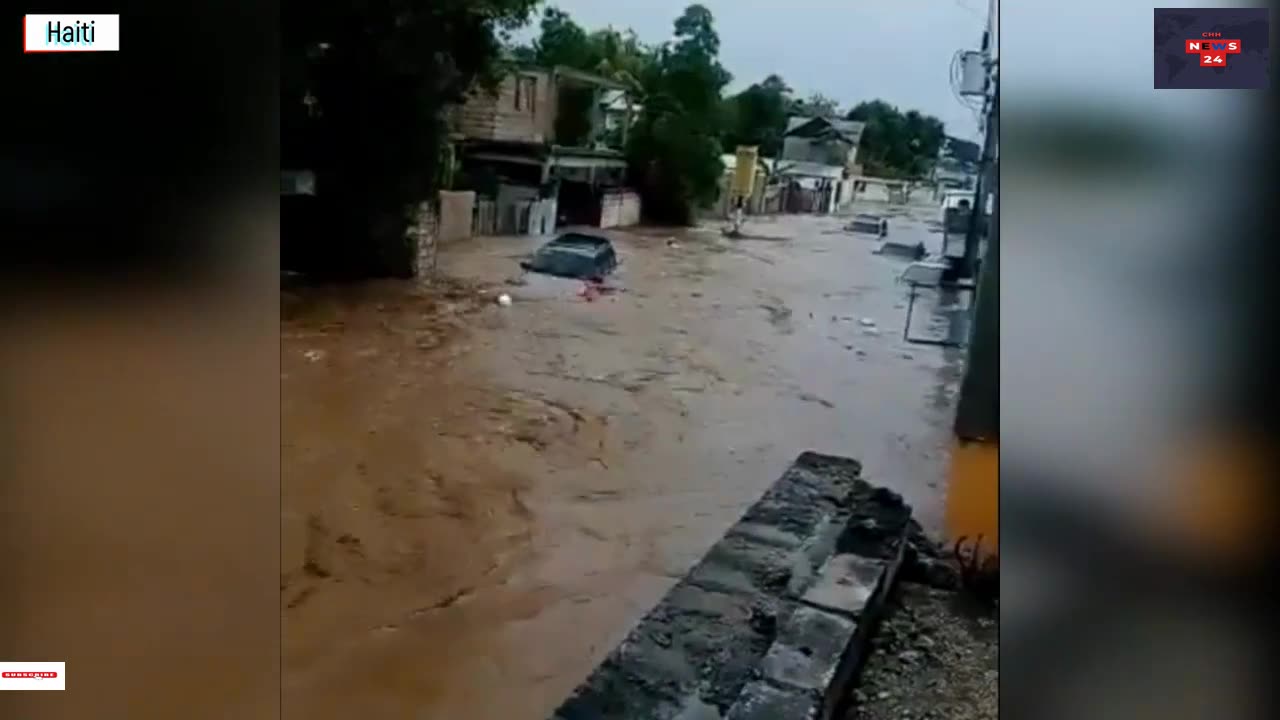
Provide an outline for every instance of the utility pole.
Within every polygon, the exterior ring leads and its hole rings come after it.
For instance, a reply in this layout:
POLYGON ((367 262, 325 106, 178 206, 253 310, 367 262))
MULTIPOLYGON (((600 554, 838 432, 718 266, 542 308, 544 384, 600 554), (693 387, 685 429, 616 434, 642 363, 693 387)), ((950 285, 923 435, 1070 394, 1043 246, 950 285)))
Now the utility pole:
MULTIPOLYGON (((974 278, 978 258, 981 236, 990 230, 984 227, 986 200, 993 182, 992 177, 998 140, 999 92, 994 60, 995 52, 993 45, 994 39, 991 27, 995 20, 994 13, 988 20, 989 29, 984 33, 982 47, 987 63, 987 84, 992 92, 984 101, 984 141, 965 241, 965 253, 960 265, 958 276, 962 278, 974 278)), ((994 0, 991 4, 992 12, 998 12, 994 0)), ((994 207, 992 217, 994 223, 994 207)))
POLYGON ((992 44, 997 3, 993 0, 989 29, 984 38, 984 49, 988 62, 988 96, 982 167, 978 181, 966 240, 963 272, 972 277, 976 268, 981 239, 985 234, 987 243, 976 290, 965 375, 960 388, 954 432, 963 441, 997 441, 999 434, 999 193, 998 151, 999 113, 999 80, 992 44), (985 216, 987 196, 992 196, 991 222, 979 222, 985 216))
MULTIPOLYGON (((997 85, 994 96, 987 101, 987 112, 985 124, 984 143, 969 221, 965 239, 965 252, 959 276, 963 278, 972 278, 975 274, 982 234, 991 232, 985 221, 986 215, 987 197, 992 191, 998 130, 999 94, 997 85)), ((993 207, 992 221, 996 220, 993 207)))
POLYGON ((954 430, 957 437, 965 441, 995 441, 999 435, 999 214, 1000 203, 998 177, 998 163, 992 175, 993 211, 986 252, 982 262, 964 376, 960 388, 954 430))
MULTIPOLYGON (((998 130, 998 77, 993 52, 987 52, 987 95, 988 100, 984 157, 987 161, 973 205, 973 218, 985 209, 987 197, 992 198, 992 221, 985 224, 986 247, 982 262, 968 268, 969 272, 977 271, 976 296, 967 314, 970 321, 968 329, 969 340, 952 429, 955 441, 951 452, 946 514, 946 533, 955 541, 976 537, 987 539, 985 546, 973 545, 974 562, 984 565, 999 553, 1000 518, 999 511, 1000 478, 999 474, 1000 378, 999 298, 1000 280, 998 130)), ((965 260, 976 260, 980 234, 974 226, 967 238, 965 260)), ((995 12, 988 20, 988 39, 995 35, 995 12)))

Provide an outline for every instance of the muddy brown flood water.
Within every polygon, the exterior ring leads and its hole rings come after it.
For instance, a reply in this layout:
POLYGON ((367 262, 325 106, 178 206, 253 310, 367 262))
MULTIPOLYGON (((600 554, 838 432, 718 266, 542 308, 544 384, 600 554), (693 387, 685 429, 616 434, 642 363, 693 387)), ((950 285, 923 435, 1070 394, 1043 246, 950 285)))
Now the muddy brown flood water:
MULTIPOLYGON (((939 523, 958 357, 953 351, 902 342, 905 289, 894 282, 904 262, 872 254, 873 239, 841 232, 841 218, 791 216, 749 223, 750 239, 729 241, 714 226, 677 232, 662 230, 610 231, 623 264, 610 282, 618 290, 590 301, 578 295, 580 283, 530 275, 522 279, 517 263, 537 242, 526 238, 479 238, 443 250, 439 268, 455 280, 422 294, 388 283, 286 294, 282 349, 284 702, 288 718, 542 719, 802 451, 810 449, 860 458, 868 478, 901 491, 927 525, 939 523), (491 301, 499 291, 514 296, 511 308, 491 301)), ((892 233, 938 244, 921 221, 933 207, 922 207, 917 219, 895 218, 892 233)), ((929 332, 927 307, 915 332, 929 332)))

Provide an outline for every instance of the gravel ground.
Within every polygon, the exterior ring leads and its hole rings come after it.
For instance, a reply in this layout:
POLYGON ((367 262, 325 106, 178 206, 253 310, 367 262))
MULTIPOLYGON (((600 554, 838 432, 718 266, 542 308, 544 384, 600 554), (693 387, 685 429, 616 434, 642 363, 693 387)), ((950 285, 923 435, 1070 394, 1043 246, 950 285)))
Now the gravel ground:
POLYGON ((855 706, 845 720, 994 720, 998 714, 998 624, 996 612, 976 610, 957 593, 904 582, 873 642, 875 650, 863 673, 859 688, 855 693, 855 706))

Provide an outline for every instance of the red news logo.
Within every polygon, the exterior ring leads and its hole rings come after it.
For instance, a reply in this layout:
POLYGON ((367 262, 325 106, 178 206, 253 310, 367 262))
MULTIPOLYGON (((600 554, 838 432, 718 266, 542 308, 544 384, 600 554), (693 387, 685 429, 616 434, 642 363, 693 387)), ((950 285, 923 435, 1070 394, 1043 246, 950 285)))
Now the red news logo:
POLYGON ((4 671, 0 676, 6 679, 55 679, 58 675, 56 671, 4 671))
POLYGON ((1199 66, 1204 67, 1225 67, 1227 55, 1238 54, 1242 51, 1242 42, 1237 39, 1221 39, 1221 33, 1207 33, 1202 34, 1202 38, 1185 40, 1185 52, 1189 54, 1194 53, 1200 56, 1199 66))

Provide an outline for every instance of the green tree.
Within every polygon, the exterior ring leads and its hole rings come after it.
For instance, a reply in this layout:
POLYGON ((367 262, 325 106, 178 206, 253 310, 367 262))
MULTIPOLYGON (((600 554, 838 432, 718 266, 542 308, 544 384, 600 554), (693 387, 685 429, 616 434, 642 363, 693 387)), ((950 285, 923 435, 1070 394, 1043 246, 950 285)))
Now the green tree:
POLYGON ((753 85, 725 101, 725 121, 727 130, 725 135, 724 148, 726 152, 733 152, 739 145, 751 145, 758 146, 763 157, 776 157, 780 153, 791 101, 791 90, 778 75, 770 75, 763 81, 753 85))
POLYGON ((539 27, 539 36, 530 45, 513 48, 512 55, 516 61, 547 67, 562 66, 593 73, 621 83, 638 93, 643 91, 642 79, 653 59, 653 50, 644 45, 633 31, 620 32, 612 27, 588 33, 565 12, 555 7, 544 8, 539 27))
POLYGON ((799 115, 811 117, 835 118, 839 116, 839 107, 837 101, 820 93, 814 93, 807 98, 794 101, 791 106, 790 111, 791 115, 799 115))
POLYGON ((903 113, 895 106, 879 99, 860 103, 847 113, 847 119, 860 121, 865 124, 859 152, 859 158, 868 174, 899 178, 920 178, 928 173, 940 150, 945 136, 944 124, 938 118, 912 110, 903 113))
MULTIPOLYGON (((720 157, 726 115, 721 94, 732 78, 719 61, 720 39, 715 29, 713 15, 704 5, 690 5, 674 23, 672 40, 653 48, 642 44, 633 32, 620 32, 612 28, 588 32, 557 7, 543 10, 539 37, 528 46, 512 50, 514 59, 546 66, 563 65, 604 76, 627 85, 643 108, 631 132, 627 153, 632 181, 645 197, 644 207, 650 219, 685 224, 692 220, 694 207, 714 201, 723 169, 720 157)), ((563 97, 557 133, 559 137, 577 137, 585 127, 584 113, 590 111, 589 102, 568 92, 563 97)))
POLYGON ((660 47, 643 80, 646 91, 644 110, 633 133, 628 152, 632 177, 643 195, 646 214, 653 220, 683 224, 692 223, 695 207, 714 201, 723 169, 721 159, 722 91, 732 78, 719 62, 718 54, 720 42, 711 12, 702 5, 690 5, 675 22, 673 40, 660 47))
POLYGON ((580 26, 565 12, 556 7, 546 7, 540 21, 540 35, 533 43, 530 59, 538 65, 549 67, 561 65, 583 70, 591 69, 598 59, 591 40, 585 30, 580 26))
POLYGON ((710 129, 718 130, 722 91, 733 78, 718 61, 720 39, 714 28, 713 14, 704 6, 695 4, 689 6, 675 22, 674 42, 666 44, 661 55, 661 90, 669 94, 688 113, 713 123, 710 129))
POLYGON ((413 207, 430 196, 440 178, 447 142, 444 111, 478 82, 492 84, 499 77, 505 42, 511 31, 526 23, 537 0, 392 0, 376 3, 354 0, 316 3, 286 0, 283 10, 282 161, 288 167, 311 168, 317 173, 317 192, 326 199, 321 208, 331 214, 318 224, 325 236, 306 238, 312 250, 309 264, 324 271, 360 275, 407 275, 412 272, 415 246, 405 238, 413 207))
POLYGON ((594 49, 595 65, 589 69, 597 74, 625 85, 636 95, 643 95, 644 89, 642 80, 646 75, 653 61, 653 51, 641 42, 636 34, 631 30, 621 33, 611 27, 591 33, 590 40, 594 49))

